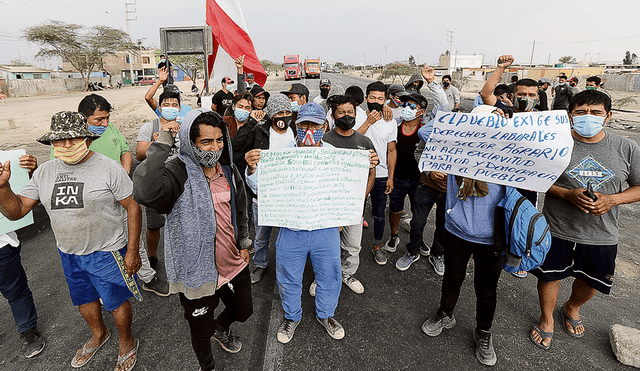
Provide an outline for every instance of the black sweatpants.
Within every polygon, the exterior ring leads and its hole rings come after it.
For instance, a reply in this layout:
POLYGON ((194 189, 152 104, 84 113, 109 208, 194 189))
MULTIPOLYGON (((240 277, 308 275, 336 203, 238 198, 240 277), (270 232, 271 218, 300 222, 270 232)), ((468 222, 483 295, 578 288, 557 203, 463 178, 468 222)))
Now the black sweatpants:
POLYGON ((497 303, 497 284, 501 272, 500 259, 494 253, 494 245, 486 245, 470 242, 457 237, 447 230, 445 234, 445 243, 444 256, 445 272, 443 280, 440 306, 440 310, 451 316, 455 308, 466 273, 468 262, 472 254, 474 259, 474 284, 476 299, 476 329, 490 331, 497 303))
POLYGON ((184 317, 189 322, 192 345, 200 366, 203 371, 213 370, 215 366, 211 345, 211 338, 216 330, 225 332, 233 322, 245 322, 253 313, 249 267, 248 265, 230 281, 231 289, 227 283, 219 288, 214 295, 193 300, 187 299, 184 294, 180 293, 180 302, 184 309, 184 317), (214 316, 214 312, 218 305, 221 299, 225 307, 216 320, 214 316))

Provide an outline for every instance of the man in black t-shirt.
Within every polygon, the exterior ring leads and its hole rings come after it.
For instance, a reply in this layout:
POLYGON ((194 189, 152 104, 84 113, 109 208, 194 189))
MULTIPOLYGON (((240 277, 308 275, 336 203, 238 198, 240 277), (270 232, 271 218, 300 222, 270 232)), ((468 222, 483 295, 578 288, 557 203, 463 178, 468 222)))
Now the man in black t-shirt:
MULTIPOLYGON (((335 129, 326 133, 323 137, 323 141, 332 145, 337 148, 356 149, 374 151, 374 146, 372 142, 369 138, 353 129, 355 124, 356 106, 353 100, 343 95, 336 95, 328 98, 327 102, 331 108, 331 115, 335 122, 335 129)), ((362 221, 357 224, 343 227, 340 233, 341 247, 342 251, 341 258, 342 277, 343 283, 356 293, 364 293, 364 288, 362 284, 354 275, 359 265, 359 254, 361 247, 362 230, 363 226, 362 221)), ((366 197, 373 187, 375 179, 375 167, 370 169, 367 184, 366 197)))
POLYGON ((223 116, 225 111, 227 107, 231 106, 233 100, 234 94, 231 92, 235 89, 235 85, 233 81, 230 77, 226 77, 221 80, 222 89, 213 96, 211 109, 219 114, 223 116))
POLYGON ((554 92, 553 110, 559 110, 561 109, 568 110, 570 99, 574 96, 573 91, 567 82, 567 79, 566 75, 560 75, 559 78, 559 84, 555 87, 554 92))
MULTIPOLYGON (((397 158, 394 175, 394 188, 390 194, 389 215, 389 220, 391 231, 391 236, 385 246, 386 251, 394 252, 399 244, 398 231, 399 224, 404 206, 405 197, 408 196, 413 210, 414 199, 421 175, 415 153, 420 140, 417 132, 421 125, 421 120, 428 105, 427 99, 421 94, 413 93, 399 97, 403 105, 401 115, 402 122, 398 128, 396 146, 397 158)), ((397 261, 396 268, 402 271, 408 269, 413 262, 419 259, 420 255, 407 253, 397 261)))
POLYGON ((234 93, 242 93, 246 91, 246 87, 244 73, 244 56, 241 56, 234 60, 237 70, 237 77, 238 85, 236 85, 230 77, 224 77, 221 82, 222 89, 215 94, 212 99, 211 110, 215 111, 223 117, 225 114, 225 110, 233 104, 234 93))

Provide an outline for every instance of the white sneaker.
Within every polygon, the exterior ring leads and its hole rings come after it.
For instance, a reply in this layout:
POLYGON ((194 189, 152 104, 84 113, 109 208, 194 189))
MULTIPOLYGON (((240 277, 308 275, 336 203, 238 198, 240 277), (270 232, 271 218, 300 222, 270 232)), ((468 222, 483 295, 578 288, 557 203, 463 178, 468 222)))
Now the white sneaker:
POLYGON ((279 328, 277 334, 277 340, 281 343, 285 344, 289 342, 292 338, 296 329, 300 322, 301 321, 293 321, 285 318, 283 322, 279 328))
POLYGON ((343 283, 349 287, 354 293, 358 294, 362 294, 364 291, 364 287, 360 281, 351 275, 343 275, 342 278, 343 283))
POLYGON ((309 292, 312 297, 315 297, 316 293, 317 284, 315 279, 310 286, 309 288, 309 292))

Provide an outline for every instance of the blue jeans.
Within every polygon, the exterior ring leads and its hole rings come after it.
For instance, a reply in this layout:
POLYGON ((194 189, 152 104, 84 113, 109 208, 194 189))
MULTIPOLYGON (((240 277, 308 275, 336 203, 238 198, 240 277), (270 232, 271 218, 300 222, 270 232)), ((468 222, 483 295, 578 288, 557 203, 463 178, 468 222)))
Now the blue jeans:
POLYGON ((387 199, 387 194, 385 194, 387 177, 376 178, 372 189, 370 193, 371 199, 373 219, 374 219, 374 245, 381 245, 384 234, 385 222, 385 211, 387 199))
POLYGON ((0 248, 0 290, 2 294, 8 301, 12 311, 15 323, 18 328, 19 333, 29 330, 37 325, 37 314, 32 294, 28 286, 27 278, 21 262, 20 253, 21 249, 21 245, 13 248, 10 244, 0 248))
POLYGON ((413 209, 413 216, 410 222, 410 241, 407 245, 407 249, 409 253, 414 255, 418 253, 423 241, 423 232, 427 222, 427 218, 434 204, 437 204, 436 213, 436 227, 433 240, 431 254, 435 256, 444 256, 444 244, 446 197, 446 193, 441 192, 422 183, 420 183, 417 188, 415 195, 413 209))
POLYGON ((340 235, 337 227, 310 231, 296 231, 281 227, 276 244, 276 276, 286 320, 300 321, 302 314, 301 301, 302 289, 302 279, 307 257, 311 260, 317 284, 315 303, 317 316, 321 319, 332 317, 337 306, 342 285, 340 235))
POLYGON ((402 180, 398 179, 394 179, 394 186, 393 190, 389 196, 390 201, 389 208, 391 213, 401 213, 404 209, 404 201, 406 196, 410 197, 409 198, 412 212, 413 212, 414 202, 417 187, 420 182, 418 180, 414 181, 402 180))
POLYGON ((255 234, 254 245, 255 251, 253 259, 255 267, 264 268, 268 267, 268 247, 271 234, 272 230, 272 226, 262 226, 258 225, 258 204, 257 200, 253 199, 252 205, 253 213, 253 217, 256 235, 255 234))

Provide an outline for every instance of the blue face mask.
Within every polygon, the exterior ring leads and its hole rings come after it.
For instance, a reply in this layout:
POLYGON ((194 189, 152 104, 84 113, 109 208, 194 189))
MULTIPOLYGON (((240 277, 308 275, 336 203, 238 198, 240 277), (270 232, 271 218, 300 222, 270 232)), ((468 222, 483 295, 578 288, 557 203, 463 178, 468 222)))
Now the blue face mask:
POLYGON ((238 108, 237 108, 235 109, 234 110, 234 115, 236 119, 240 122, 243 122, 247 120, 250 114, 250 112, 246 110, 238 108))
POLYGON ((172 121, 176 119, 178 117, 180 110, 179 108, 169 107, 161 107, 161 114, 164 119, 168 121, 172 121))
POLYGON ((605 117, 597 116, 586 114, 587 115, 573 116, 573 129, 581 136, 585 138, 590 138, 598 134, 603 128, 605 117))
POLYGON ((321 141, 324 133, 324 129, 315 130, 309 129, 305 130, 297 126, 297 134, 298 140, 302 143, 307 146, 312 146, 321 141))
POLYGON ((300 108, 298 101, 291 101, 290 103, 291 107, 291 111, 293 112, 297 112, 301 109, 300 108))
POLYGON ((89 130, 94 133, 101 135, 106 131, 107 127, 105 126, 94 126, 89 124, 88 127, 89 130))
POLYGON ((414 110, 407 106, 402 108, 401 113, 402 119, 405 121, 410 121, 415 119, 417 114, 417 111, 419 110, 414 110))

